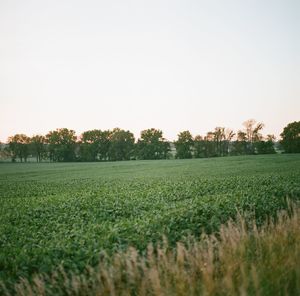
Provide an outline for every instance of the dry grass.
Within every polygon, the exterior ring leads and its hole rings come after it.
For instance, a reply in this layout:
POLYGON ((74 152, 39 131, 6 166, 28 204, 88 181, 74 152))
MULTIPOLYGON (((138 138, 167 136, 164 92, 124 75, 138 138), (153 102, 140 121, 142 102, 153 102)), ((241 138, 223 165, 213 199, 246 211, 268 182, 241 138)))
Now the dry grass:
POLYGON ((13 291, 6 291, 2 283, 2 291, 4 295, 131 295, 291 295, 300 295, 300 209, 292 205, 288 211, 279 213, 276 223, 270 221, 258 229, 255 223, 251 226, 246 226, 245 221, 240 217, 236 223, 231 222, 221 227, 219 233, 212 235, 203 235, 199 240, 190 238, 184 243, 178 242, 175 249, 170 248, 165 239, 159 247, 148 246, 146 255, 140 255, 134 248, 130 248, 124 253, 118 253, 111 257, 101 253, 99 266, 95 268, 87 267, 84 273, 79 275, 67 275, 64 270, 60 269, 50 275, 37 275, 30 281, 22 279, 14 286, 13 291))

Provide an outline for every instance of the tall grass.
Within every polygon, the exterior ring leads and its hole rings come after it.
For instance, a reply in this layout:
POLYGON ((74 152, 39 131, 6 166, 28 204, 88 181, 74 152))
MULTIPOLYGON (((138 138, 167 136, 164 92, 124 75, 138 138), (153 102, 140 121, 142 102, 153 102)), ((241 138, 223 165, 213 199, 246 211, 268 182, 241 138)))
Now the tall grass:
POLYGON ((111 257, 103 253, 98 266, 94 268, 88 266, 82 275, 68 274, 61 268, 50 275, 36 275, 30 280, 22 279, 11 289, 7 289, 2 283, 2 291, 4 295, 163 295, 300 295, 300 209, 293 205, 287 211, 279 213, 276 220, 267 221, 263 226, 258 228, 254 222, 250 225, 240 216, 237 222, 230 222, 220 228, 219 232, 213 235, 202 235, 200 239, 190 238, 184 242, 178 242, 176 248, 171 248, 165 239, 159 246, 154 247, 150 244, 145 255, 139 254, 136 249, 130 248, 125 252, 118 253, 111 257))

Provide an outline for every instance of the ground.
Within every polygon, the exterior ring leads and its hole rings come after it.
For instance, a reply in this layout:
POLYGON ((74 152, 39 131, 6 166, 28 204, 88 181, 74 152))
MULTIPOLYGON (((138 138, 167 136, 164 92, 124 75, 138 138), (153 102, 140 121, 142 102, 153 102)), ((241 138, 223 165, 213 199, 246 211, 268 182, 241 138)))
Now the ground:
POLYGON ((110 253, 120 249, 126 249, 130 244, 143 252, 149 242, 159 242, 164 234, 171 245, 191 234, 198 236, 204 230, 208 232, 216 231, 220 224, 236 217, 237 212, 242 212, 250 219, 255 218, 260 224, 267 216, 275 215, 278 210, 284 207, 286 198, 300 199, 300 155, 268 155, 264 156, 252 156, 181 160, 133 161, 98 163, 13 163, 0 163, 0 280, 12 282, 21 276, 28 277, 37 272, 49 272, 61 264, 68 270, 80 271, 87 265, 96 265, 101 251, 105 250, 110 253))

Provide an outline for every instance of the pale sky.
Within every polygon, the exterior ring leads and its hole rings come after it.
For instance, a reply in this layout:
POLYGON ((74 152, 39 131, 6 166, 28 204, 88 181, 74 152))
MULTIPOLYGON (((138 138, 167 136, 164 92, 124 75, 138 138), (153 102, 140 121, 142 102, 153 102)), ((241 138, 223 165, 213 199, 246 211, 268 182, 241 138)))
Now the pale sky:
POLYGON ((83 0, 0 0, 0 140, 4 142, 8 136, 18 133, 32 135, 63 127, 74 129, 79 133, 91 129, 110 129, 117 127, 131 130, 138 137, 141 130, 152 127, 162 129, 166 138, 173 140, 180 131, 189 129, 193 135, 204 134, 218 126, 225 126, 236 130, 242 128, 242 121, 252 118, 265 123, 264 134, 272 133, 277 136, 289 122, 300 120, 300 0, 234 0, 196 0, 192 1, 138 0, 83 0))

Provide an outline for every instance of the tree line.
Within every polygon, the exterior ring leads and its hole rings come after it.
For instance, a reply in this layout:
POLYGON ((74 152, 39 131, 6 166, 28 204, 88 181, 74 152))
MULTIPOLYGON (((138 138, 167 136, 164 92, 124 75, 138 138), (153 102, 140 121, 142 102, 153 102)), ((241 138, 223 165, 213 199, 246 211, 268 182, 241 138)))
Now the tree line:
MULTIPOLYGON (((128 130, 117 128, 110 130, 100 130, 96 129, 83 132, 78 138, 75 131, 71 129, 63 128, 57 129, 49 132, 45 135, 37 135, 29 137, 24 134, 19 134, 9 137, 7 146, 5 150, 14 163, 18 158, 21 162, 26 162, 29 157, 35 157, 37 162, 44 160, 55 162, 86 161, 114 161, 138 159, 166 159, 174 157, 182 159, 191 158, 218 157, 232 155, 267 154, 275 153, 274 145, 276 140, 272 134, 265 137, 261 134, 264 124, 251 119, 243 123, 244 128, 235 133, 233 130, 222 127, 217 127, 212 131, 208 132, 205 136, 196 135, 194 138, 188 130, 179 133, 177 138, 174 142, 170 142, 165 139, 161 130, 152 128, 142 131, 138 140, 136 141, 133 133, 128 130)), ((289 153, 300 152, 300 122, 294 122, 285 127, 281 135, 282 139, 280 143, 285 151, 289 153)))

